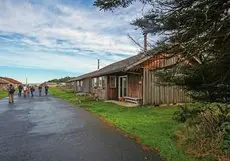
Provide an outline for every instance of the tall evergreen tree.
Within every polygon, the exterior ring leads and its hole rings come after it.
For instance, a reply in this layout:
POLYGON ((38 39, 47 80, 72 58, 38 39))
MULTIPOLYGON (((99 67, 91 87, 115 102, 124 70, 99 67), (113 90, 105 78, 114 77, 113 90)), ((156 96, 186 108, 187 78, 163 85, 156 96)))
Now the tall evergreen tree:
MULTIPOLYGON (((132 22, 132 24, 138 27, 147 33, 161 35, 161 38, 156 45, 155 50, 167 53, 169 57, 179 55, 181 59, 176 64, 161 70, 158 73, 162 80, 183 86, 189 91, 193 97, 200 100, 226 102, 230 101, 230 0, 139 0, 140 2, 152 6, 148 13, 144 16, 132 22), (187 60, 197 60, 191 65, 187 65, 184 61, 187 60)), ((112 10, 119 7, 127 7, 137 0, 96 0, 94 4, 102 10, 112 10)))

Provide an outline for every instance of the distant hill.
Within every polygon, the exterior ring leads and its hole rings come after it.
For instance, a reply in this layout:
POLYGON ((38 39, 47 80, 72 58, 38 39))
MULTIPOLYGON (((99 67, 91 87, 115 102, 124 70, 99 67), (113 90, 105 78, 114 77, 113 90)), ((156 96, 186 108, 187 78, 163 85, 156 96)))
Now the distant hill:
POLYGON ((47 81, 49 82, 62 83, 64 83, 71 79, 73 77, 67 77, 69 76, 62 78, 58 79, 54 79, 47 81))

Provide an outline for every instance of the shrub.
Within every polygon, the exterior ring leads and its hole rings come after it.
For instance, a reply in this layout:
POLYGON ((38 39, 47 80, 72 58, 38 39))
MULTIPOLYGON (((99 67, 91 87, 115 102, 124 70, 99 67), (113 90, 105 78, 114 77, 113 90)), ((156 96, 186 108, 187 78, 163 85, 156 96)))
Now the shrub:
POLYGON ((222 124, 223 135, 223 139, 222 150, 227 153, 230 153, 230 122, 226 122, 222 124))
POLYGON ((175 120, 179 122, 183 123, 189 120, 194 120, 201 111, 202 109, 200 107, 196 107, 194 108, 187 106, 189 105, 183 105, 185 106, 180 106, 178 111, 175 112, 173 118, 175 120))
POLYGON ((186 122, 187 128, 190 133, 187 137, 188 139, 193 138, 196 140, 204 139, 208 140, 212 140, 218 144, 214 145, 211 147, 222 147, 218 149, 221 150, 226 153, 230 153, 230 106, 227 104, 207 104, 205 105, 199 105, 195 107, 183 106, 180 107, 178 111, 174 114, 174 119, 180 122, 186 122))

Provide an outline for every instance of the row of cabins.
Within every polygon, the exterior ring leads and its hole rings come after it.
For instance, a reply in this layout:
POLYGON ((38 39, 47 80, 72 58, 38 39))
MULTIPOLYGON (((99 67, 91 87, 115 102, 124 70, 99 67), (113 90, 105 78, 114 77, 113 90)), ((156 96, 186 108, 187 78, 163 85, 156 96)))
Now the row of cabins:
POLYGON ((77 92, 82 93, 89 93, 97 97, 102 100, 123 100, 135 103, 148 104, 160 105, 161 104, 168 104, 189 102, 192 100, 181 87, 161 85, 155 75, 155 70, 161 67, 171 65, 177 61, 177 57, 165 59, 161 53, 158 53, 153 55, 139 54, 120 61, 112 64, 93 72, 88 73, 72 79, 68 81, 67 86, 73 89, 77 92))
POLYGON ((0 77, 0 92, 2 90, 6 90, 9 84, 10 85, 11 84, 16 87, 21 84, 22 84, 22 83, 14 79, 6 77, 0 77))

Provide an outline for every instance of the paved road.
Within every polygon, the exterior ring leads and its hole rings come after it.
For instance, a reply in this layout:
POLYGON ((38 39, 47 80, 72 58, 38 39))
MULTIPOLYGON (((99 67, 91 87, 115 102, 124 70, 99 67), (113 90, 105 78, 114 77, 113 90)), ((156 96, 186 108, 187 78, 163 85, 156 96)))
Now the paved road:
POLYGON ((146 160, 156 161, 160 160, 159 154, 153 154, 149 152, 145 152, 141 150, 140 146, 133 141, 125 137, 114 129, 109 127, 99 120, 94 116, 80 108, 76 108, 70 104, 51 96, 36 96, 33 98, 16 98, 14 105, 9 105, 6 99, 0 100, 0 161, 148 161, 146 160))

